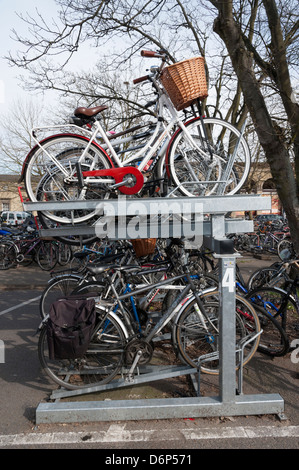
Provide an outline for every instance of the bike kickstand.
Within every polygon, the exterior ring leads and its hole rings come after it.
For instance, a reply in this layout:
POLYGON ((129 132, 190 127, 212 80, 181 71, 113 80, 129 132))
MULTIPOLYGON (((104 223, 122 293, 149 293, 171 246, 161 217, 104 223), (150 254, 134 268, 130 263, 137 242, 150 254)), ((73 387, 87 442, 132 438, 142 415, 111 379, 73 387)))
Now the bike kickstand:
POLYGON ((134 380, 134 376, 133 373, 137 364, 139 361, 142 355, 142 351, 140 350, 139 350, 136 355, 129 371, 126 377, 126 381, 131 382, 135 381, 134 380))

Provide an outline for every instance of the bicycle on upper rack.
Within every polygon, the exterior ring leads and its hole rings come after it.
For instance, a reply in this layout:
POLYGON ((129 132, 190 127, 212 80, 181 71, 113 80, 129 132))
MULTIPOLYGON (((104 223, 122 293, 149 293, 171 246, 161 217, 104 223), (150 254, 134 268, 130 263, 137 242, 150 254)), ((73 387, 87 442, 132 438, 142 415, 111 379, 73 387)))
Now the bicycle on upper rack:
MULTIPOLYGON (((148 139, 141 149, 128 158, 122 160, 113 146, 111 136, 104 131, 98 116, 108 107, 100 106, 92 108, 76 108, 75 115, 82 123, 91 125, 91 130, 75 125, 69 127, 53 126, 60 129, 60 133, 42 138, 40 133, 47 133, 54 128, 36 128, 31 131, 36 144, 24 161, 21 178, 24 182, 29 199, 34 202, 38 201, 50 203, 64 201, 101 200, 120 195, 135 196, 142 196, 146 187, 147 172, 153 173, 154 194, 170 197, 179 194, 190 197, 212 195, 235 194, 243 185, 250 170, 250 152, 244 136, 244 127, 241 132, 228 122, 215 118, 205 118, 200 112, 198 116, 185 122, 180 116, 179 111, 206 97, 207 90, 204 72, 204 59, 199 57, 166 66, 168 58, 164 52, 141 51, 144 57, 161 59, 161 66, 151 66, 150 74, 134 80, 134 84, 148 82, 152 85, 157 98, 155 117, 148 139), (171 76, 174 71, 185 78, 174 88, 171 76), (98 142, 98 137, 105 145, 104 149, 98 142), (165 184, 170 185, 165 192, 165 184)), ((97 215, 97 210, 88 208, 80 209, 59 209, 59 205, 42 211, 42 223, 47 228, 47 218, 58 224, 73 224, 92 223, 97 215)))
MULTIPOLYGON (((140 270, 140 266, 98 266, 98 272, 105 276, 113 295, 104 302, 102 295, 96 299, 97 321, 88 349, 84 356, 73 359, 50 359, 47 340, 47 318, 41 323, 38 346, 39 358, 43 369, 49 377, 61 386, 70 390, 106 384, 119 374, 131 380, 140 366, 148 364, 153 358, 155 346, 161 332, 165 332, 167 327, 171 325, 171 340, 174 351, 181 362, 204 372, 215 374, 219 374, 219 293, 213 288, 200 293, 191 278, 187 263, 183 263, 185 273, 135 289, 130 282, 130 275, 135 276, 140 270), (162 289, 186 278, 185 284, 167 310, 161 315, 155 324, 149 316, 136 325, 136 318, 131 307, 131 299, 157 288, 162 289), (131 288, 125 293, 119 293, 111 279, 111 274, 116 271, 124 278, 125 285, 131 288), (206 357, 206 361, 200 365, 201 356, 206 357), (213 353, 212 357, 207 358, 207 354, 213 353)), ((236 369, 247 363, 253 356, 258 346, 261 331, 258 317, 253 307, 243 298, 236 295, 236 369)))

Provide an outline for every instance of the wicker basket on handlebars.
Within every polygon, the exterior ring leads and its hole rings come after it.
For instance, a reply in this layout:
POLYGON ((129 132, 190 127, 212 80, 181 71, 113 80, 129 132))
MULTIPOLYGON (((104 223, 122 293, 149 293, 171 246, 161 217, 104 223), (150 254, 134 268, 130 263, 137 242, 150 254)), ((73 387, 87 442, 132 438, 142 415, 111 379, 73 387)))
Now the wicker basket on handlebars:
POLYGON ((133 247, 137 257, 141 257, 146 256, 155 252, 156 242, 156 238, 150 238, 146 239, 135 239, 131 240, 133 247))
POLYGON ((175 107, 179 111, 189 106, 197 99, 203 99, 208 96, 208 92, 205 71, 205 62, 203 57, 196 57, 191 59, 185 60, 166 67, 162 72, 161 81, 175 107))

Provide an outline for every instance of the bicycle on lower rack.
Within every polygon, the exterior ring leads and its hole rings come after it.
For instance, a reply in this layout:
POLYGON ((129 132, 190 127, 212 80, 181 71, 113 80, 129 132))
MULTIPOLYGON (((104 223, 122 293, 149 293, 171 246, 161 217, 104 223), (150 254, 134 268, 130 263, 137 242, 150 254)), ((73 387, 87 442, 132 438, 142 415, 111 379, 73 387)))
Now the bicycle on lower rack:
POLYGON ((236 289, 241 294, 252 304, 258 314, 262 330, 263 330, 258 348, 259 351, 269 356, 278 357, 284 356, 289 350, 290 342, 287 333, 278 320, 274 317, 268 301, 265 297, 262 292, 260 294, 249 289, 244 280, 239 267, 236 264, 236 289))
MULTIPOLYGON (((180 269, 181 259, 177 256, 173 261, 173 254, 170 247, 163 246, 159 247, 159 241, 157 241, 154 255, 138 258, 130 242, 124 241, 119 241, 111 245, 111 253, 96 257, 93 261, 78 271, 71 268, 67 270, 55 272, 42 293, 40 301, 40 314, 43 319, 49 312, 51 304, 59 298, 69 296, 75 289, 84 287, 93 293, 98 287, 101 291, 103 284, 102 276, 97 273, 97 265, 106 264, 112 262, 122 265, 136 265, 145 270, 139 273, 138 283, 147 283, 154 282, 155 278, 155 273, 161 272, 161 280, 165 274, 168 277, 180 269)), ((191 250, 189 257, 189 266, 192 272, 192 278, 194 282, 200 282, 200 288, 218 285, 218 280, 210 271, 217 268, 212 259, 198 250, 191 250)), ((114 273, 114 281, 116 286, 118 273, 114 273)))
POLYGON ((78 273, 84 270, 88 264, 114 252, 113 242, 103 241, 98 241, 89 246, 84 245, 80 250, 73 251, 73 255, 70 264, 70 268, 78 273))
MULTIPOLYGON (((93 199, 104 199, 122 194, 129 195, 144 195, 145 181, 147 172, 155 174, 154 194, 171 196, 178 192, 182 195, 190 197, 212 195, 235 194, 244 184, 250 169, 250 152, 244 136, 244 128, 241 132, 228 122, 215 118, 207 118, 200 114, 184 123, 179 111, 206 97, 207 92, 204 74, 204 58, 196 58, 166 66, 168 58, 164 52, 142 51, 142 56, 161 59, 161 66, 151 66, 151 73, 134 81, 136 83, 150 82, 158 98, 155 114, 154 129, 143 147, 130 157, 122 160, 113 146, 111 137, 105 131, 97 117, 107 106, 99 106, 92 108, 78 108, 75 113, 82 123, 91 126, 91 130, 75 125, 71 125, 72 131, 57 125, 62 132, 40 139, 40 132, 48 132, 51 128, 35 128, 31 133, 37 145, 28 153, 23 165, 22 176, 29 199, 34 202, 77 201, 93 199), (177 74, 188 73, 188 80, 183 80, 175 91, 170 85, 173 69, 177 74), (105 150, 97 141, 98 135, 105 145, 105 150), (190 88, 181 94, 183 83, 190 88), (165 183, 170 184, 170 192, 164 190, 165 183)), ((49 206, 49 210, 42 211, 42 223, 47 226, 49 220, 58 224, 72 224, 91 223, 98 211, 87 208, 80 210, 63 210, 49 206)))
POLYGON ((254 288, 250 290, 246 297, 251 299, 256 305, 263 305, 267 311, 280 325, 286 333, 287 336, 290 343, 299 336, 299 297, 298 293, 299 285, 299 277, 298 273, 292 280, 290 277, 286 278, 285 276, 288 266, 293 266, 299 269, 299 260, 293 260, 288 263, 284 263, 279 270, 272 274, 267 283, 254 288), (282 288, 275 285, 277 281, 283 279, 283 283, 282 288))
POLYGON ((50 308, 53 302, 60 298, 69 296, 77 288, 81 286, 92 285, 92 291, 94 292, 97 287, 103 288, 103 282, 94 269, 93 269, 98 263, 103 264, 107 264, 112 262, 125 265, 133 263, 132 262, 135 258, 130 250, 124 250, 124 243, 119 243, 119 249, 115 246, 116 251, 111 254, 98 257, 94 262, 87 266, 85 266, 83 270, 77 271, 71 268, 66 270, 53 272, 53 275, 47 284, 41 295, 39 307, 41 318, 45 318, 49 313, 50 308))
MULTIPOLYGON (((214 288, 200 293, 192 280, 187 265, 185 265, 183 274, 135 289, 132 287, 128 293, 118 293, 111 278, 111 273, 116 271, 128 281, 128 277, 137 273, 140 267, 116 266, 98 266, 98 272, 105 276, 113 295, 105 303, 100 294, 96 300, 97 322, 87 351, 83 357, 59 360, 50 359, 47 341, 47 318, 41 323, 38 347, 39 358, 42 367, 46 374, 59 385, 70 390, 98 385, 106 384, 118 375, 132 377, 139 366, 149 363, 153 356, 156 342, 161 332, 167 332, 167 327, 171 326, 171 340, 174 351, 182 362, 192 367, 199 367, 200 358, 210 352, 215 353, 213 357, 200 366, 202 371, 212 374, 219 374, 219 362, 217 355, 219 348, 219 294, 214 288), (150 318, 143 319, 141 333, 136 325, 136 318, 131 308, 131 299, 157 288, 161 289, 176 282, 185 280, 185 284, 172 303, 160 317, 155 325, 150 318)), ((236 295, 236 368, 240 367, 240 346, 246 339, 246 346, 242 349, 243 365, 252 358, 258 346, 261 331, 258 317, 252 305, 245 299, 236 295)))
POLYGON ((58 247, 52 242, 43 240, 36 236, 29 238, 27 234, 23 236, 12 239, 7 238, 0 241, 0 269, 8 269, 20 263, 23 266, 28 266, 34 261, 36 261, 39 267, 44 270, 50 270, 54 268, 58 260, 58 247))

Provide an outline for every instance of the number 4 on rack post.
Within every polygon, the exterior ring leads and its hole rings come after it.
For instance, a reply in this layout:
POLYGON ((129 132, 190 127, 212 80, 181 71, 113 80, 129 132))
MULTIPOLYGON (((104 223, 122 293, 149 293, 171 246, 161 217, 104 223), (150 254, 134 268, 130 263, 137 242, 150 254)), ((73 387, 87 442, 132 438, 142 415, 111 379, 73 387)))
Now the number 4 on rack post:
MULTIPOLYGON (((235 288, 235 279, 234 270, 233 266, 229 266, 225 268, 224 274, 222 280, 222 287, 227 287, 229 292, 234 292, 235 288)), ((225 263, 224 268, 226 265, 225 263)))

